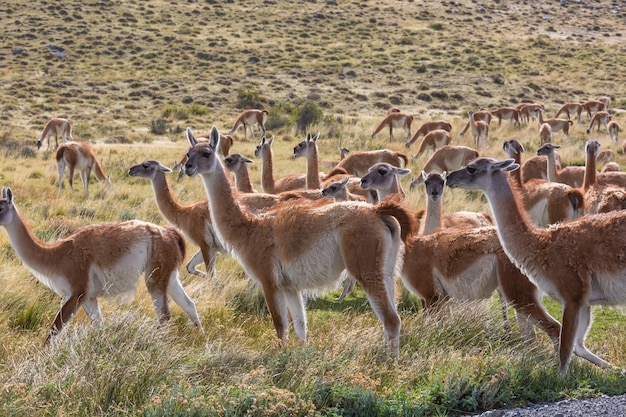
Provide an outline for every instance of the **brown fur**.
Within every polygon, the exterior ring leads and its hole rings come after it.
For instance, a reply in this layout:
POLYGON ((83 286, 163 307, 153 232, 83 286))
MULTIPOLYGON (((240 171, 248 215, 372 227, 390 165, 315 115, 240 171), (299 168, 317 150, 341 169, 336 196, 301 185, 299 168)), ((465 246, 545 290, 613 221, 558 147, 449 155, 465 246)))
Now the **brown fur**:
MULTIPOLYGON (((478 151, 472 148, 464 146, 458 146, 448 145, 437 149, 425 164, 422 170, 428 173, 435 171, 438 172, 448 172, 460 168, 479 156, 478 151)), ((416 176, 411 183, 410 187, 412 188, 420 184, 423 180, 422 176, 416 176)))
MULTIPOLYGON (((232 192, 222 167, 214 151, 220 133, 214 126, 210 145, 196 142, 190 130, 186 131, 191 147, 185 173, 189 175, 200 174, 206 189, 214 225, 234 256, 239 260, 248 274, 261 285, 278 337, 282 343, 286 342, 288 325, 291 321, 298 338, 304 341, 306 337, 306 315, 302 299, 302 291, 316 291, 336 285, 343 270, 358 280, 383 324, 386 343, 395 355, 399 353, 400 319, 395 307, 394 270, 401 244, 401 237, 410 235, 414 230, 401 230, 405 225, 404 220, 388 216, 392 207, 383 205, 379 208, 364 203, 352 202, 325 204, 320 206, 296 205, 285 207, 266 215, 256 216, 242 211, 232 192)), ((398 211, 407 210, 407 216, 412 216, 406 207, 390 202, 385 204, 396 205, 398 211)))
POLYGON ((540 143, 542 145, 546 143, 551 143, 552 141, 552 131, 551 127, 548 123, 544 123, 542 124, 541 124, 539 129, 540 143))
POLYGON ((480 146, 481 140, 486 144, 488 143, 489 128, 489 124, 486 123, 480 120, 475 120, 473 117, 473 111, 468 112, 470 130, 474 139, 474 147, 479 150, 480 146))
POLYGON ((531 119, 538 119, 537 113, 538 109, 544 110, 545 108, 543 104, 533 103, 522 103, 518 105, 517 104, 516 109, 520 111, 520 121, 523 123, 529 123, 531 119))
POLYGON ((422 136, 424 136, 430 132, 434 130, 445 130, 451 133, 452 126, 449 122, 442 120, 438 120, 434 121, 430 121, 424 122, 411 138, 409 134, 410 139, 406 143, 413 143, 418 140, 422 136))
POLYGON ((228 156, 223 159, 223 163, 226 169, 235 175, 235 186, 240 193, 253 193, 257 191, 252 186, 247 165, 254 162, 238 153, 236 153, 228 156))
POLYGON ((374 164, 381 162, 385 162, 397 167, 408 166, 408 157, 402 153, 387 149, 381 149, 383 150, 368 151, 352 152, 338 164, 336 168, 344 168, 349 174, 360 177, 364 176, 374 164))
POLYGON ((509 120, 510 124, 519 126, 521 124, 520 119, 520 113, 518 109, 509 107, 501 107, 497 109, 492 111, 491 112, 491 116, 498 119, 498 126, 502 126, 501 125, 502 120, 509 120))
POLYGON ((586 134, 590 134, 594 126, 597 125, 597 132, 599 132, 601 125, 604 126, 608 133, 608 123, 611 119, 611 115, 605 111, 597 111, 593 116, 590 121, 589 127, 586 130, 586 134))
POLYGON ((40 148, 44 140, 47 139, 47 150, 51 149, 50 148, 50 136, 54 135, 55 139, 55 146, 58 147, 58 136, 62 136, 63 142, 67 142, 68 138, 73 141, 72 132, 72 122, 70 119, 58 118, 51 118, 46 124, 40 138, 37 141, 37 149, 41 149, 40 148))
POLYGON ((130 176, 141 177, 149 179, 151 183, 159 210, 167 221, 182 231, 189 241, 200 248, 199 250, 186 265, 186 269, 190 273, 201 276, 213 275, 217 253, 227 253, 213 230, 208 204, 205 199, 190 205, 182 205, 173 196, 167 181, 165 174, 172 171, 157 161, 149 160, 130 168, 128 172, 130 176), (196 267, 203 260, 207 273, 200 272, 196 267))
POLYGON ((393 140, 393 129, 403 129, 407 134, 407 139, 411 137, 411 125, 413 121, 413 116, 394 111, 388 111, 386 116, 375 129, 371 136, 373 138, 381 131, 386 127, 389 127, 390 137, 390 141, 393 140))
POLYGON ((592 117, 596 112, 608 110, 609 109, 605 109, 605 104, 603 101, 595 100, 589 100, 583 104, 583 108, 587 113, 589 117, 589 119, 592 119, 592 117))
POLYGON ((524 337, 534 339, 534 331, 523 324, 528 318, 546 332, 556 345, 559 336, 560 326, 547 312, 540 302, 541 296, 537 289, 511 262, 503 251, 495 227, 485 227, 473 229, 444 229, 427 236, 414 235, 411 239, 411 245, 405 254, 401 275, 404 283, 412 291, 424 299, 428 310, 433 310, 443 301, 448 298, 471 300, 489 298, 495 289, 499 289, 504 297, 515 309, 524 337), (477 262, 482 262, 482 267, 469 273, 470 268, 477 268, 477 262))
POLYGON ((618 122, 614 120, 612 120, 608 122, 607 126, 607 130, 611 138, 613 143, 616 144, 618 143, 618 139, 620 128, 620 126, 618 122))
POLYGON ((242 125, 244 129, 244 140, 247 140, 247 130, 249 129, 253 138, 255 137, 254 126, 258 126, 261 138, 266 135, 266 131, 265 124, 269 113, 266 109, 261 110, 255 109, 247 109, 240 114, 233 125, 232 129, 229 131, 229 135, 233 135, 242 125))
POLYGON ((583 105, 578 103, 570 102, 563 104, 555 114, 553 118, 558 118, 560 114, 565 114, 567 117, 567 119, 571 119, 573 115, 577 117, 578 122, 581 122, 581 116, 583 109, 583 105))
POLYGON ((46 343, 64 327, 81 306, 93 321, 102 321, 97 298, 134 294, 139 276, 144 273, 146 285, 153 301, 160 323, 170 319, 168 296, 172 297, 185 311, 196 326, 201 326, 194 304, 186 295, 178 279, 178 269, 185 255, 183 238, 176 229, 139 221, 96 224, 81 228, 69 236, 50 243, 39 241, 13 203, 13 196, 10 189, 3 188, 0 203, 0 224, 5 227, 14 249, 22 261, 41 282, 63 298, 63 304, 52 325, 46 343))
MULTIPOLYGON (((552 224, 578 218, 584 214, 584 197, 582 192, 567 185, 548 181, 541 179, 534 179, 526 182, 522 181, 520 169, 510 172, 510 179, 522 197, 522 203, 532 222, 539 227, 546 227, 552 224)), ((525 150, 519 141, 513 139, 503 143, 503 150, 521 166, 521 155, 525 150)))
POLYGON ((626 212, 622 211, 598 215, 584 216, 579 219, 559 224, 547 229, 537 229, 528 222, 503 172, 519 167, 512 160, 498 161, 487 158, 479 158, 464 168, 448 174, 448 185, 452 187, 484 191, 495 218, 501 243, 507 255, 533 283, 550 296, 561 303, 563 309, 559 348, 560 370, 564 376, 567 372, 572 354, 578 355, 603 368, 611 366, 585 348, 584 339, 591 323, 591 305, 626 305, 626 259, 621 248, 626 244, 626 212))
POLYGON ((69 142, 61 144, 58 148, 56 154, 56 161, 58 169, 59 179, 59 190, 61 190, 65 167, 68 167, 68 182, 72 191, 74 191, 73 184, 73 179, 76 168, 79 170, 84 189, 84 194, 88 196, 89 177, 93 171, 99 182, 103 182, 108 185, 111 184, 109 176, 106 175, 89 142, 69 142))
MULTIPOLYGON (((492 118, 491 112, 487 110, 483 109, 480 110, 475 112, 474 112, 472 117, 473 117, 475 121, 476 121, 480 120, 484 122, 489 126, 492 118)), ((470 125, 469 121, 467 121, 465 127, 459 132, 459 136, 463 136, 467 131, 470 127, 470 125)))
MULTIPOLYGON (((451 141, 451 136, 449 132, 445 130, 441 129, 437 129, 427 133, 424 137, 416 154, 414 158, 419 158, 423 154, 429 150, 434 151, 442 146, 449 145, 451 141)), ((411 146, 413 142, 407 142, 406 145, 407 148, 411 146)))
POLYGON ((544 110, 540 109, 537 109, 538 118, 540 126, 546 123, 551 126, 552 133, 556 133, 562 130, 565 135, 569 136, 569 129, 572 124, 573 126, 573 121, 569 119, 556 119, 558 118, 543 119, 543 114, 544 110))

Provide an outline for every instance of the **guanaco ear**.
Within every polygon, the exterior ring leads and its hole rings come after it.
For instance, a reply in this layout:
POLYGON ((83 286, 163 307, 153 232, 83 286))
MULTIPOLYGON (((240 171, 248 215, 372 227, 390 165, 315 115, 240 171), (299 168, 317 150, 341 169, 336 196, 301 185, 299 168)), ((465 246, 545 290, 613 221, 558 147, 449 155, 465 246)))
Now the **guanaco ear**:
POLYGON ((398 168, 394 167, 394 171, 393 169, 394 174, 401 176, 403 176, 408 175, 411 171, 410 169, 398 168))
POLYGON ((342 182, 341 180, 341 183, 340 183, 342 187, 346 185, 350 179, 349 175, 348 177, 347 175, 342 182))
POLYGON ((13 194, 10 188, 3 187, 2 190, 2 198, 6 200, 10 204, 12 204, 13 198, 13 194))
POLYGON ((441 174, 441 175, 445 182, 447 176, 447 172, 445 171, 444 170, 441 174))
POLYGON ((164 172, 168 173, 173 171, 169 168, 159 163, 158 165, 158 169, 163 172, 164 172))
POLYGON ((243 159, 244 163, 254 163, 254 161, 250 159, 246 158, 242 156, 242 161, 243 159))
POLYGON ((318 140, 320 136, 320 132, 319 132, 316 134, 317 135, 312 138, 313 142, 316 142, 318 140))
POLYGON ((218 128, 214 125, 211 129, 210 136, 209 145, 214 149, 218 149, 219 144, 220 134, 218 128))
MULTIPOLYGON (((424 182, 427 178, 427 176, 428 174, 423 170, 422 169, 421 174, 422 179, 424 182)), ((415 179, 415 177, 413 177, 412 180, 413 182, 415 179)))
POLYGON ((515 163, 515 160, 511 158, 512 159, 508 159, 501 161, 497 162, 493 165, 493 169, 497 170, 512 171, 513 171, 520 168, 520 165, 515 163))
POLYGON ((312 136, 310 132, 307 132, 305 141, 308 143, 309 142, 312 140, 312 136))
POLYGON ((190 128, 188 127, 187 126, 185 133, 186 133, 186 137, 191 147, 193 147, 197 144, 197 140, 192 133, 190 128))
POLYGON ((274 135, 272 135, 268 142, 271 147, 274 140, 274 135))

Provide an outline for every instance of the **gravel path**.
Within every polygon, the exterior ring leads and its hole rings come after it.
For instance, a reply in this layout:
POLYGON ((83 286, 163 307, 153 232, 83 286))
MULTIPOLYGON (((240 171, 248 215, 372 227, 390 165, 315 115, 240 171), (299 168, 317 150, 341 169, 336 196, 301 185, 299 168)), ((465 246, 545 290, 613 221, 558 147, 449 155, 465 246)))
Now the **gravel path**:
POLYGON ((618 396, 605 396, 597 398, 587 399, 570 399, 561 401, 554 403, 534 405, 528 407, 503 410, 494 410, 485 412, 479 415, 479 417, 626 417, 626 394, 618 396))

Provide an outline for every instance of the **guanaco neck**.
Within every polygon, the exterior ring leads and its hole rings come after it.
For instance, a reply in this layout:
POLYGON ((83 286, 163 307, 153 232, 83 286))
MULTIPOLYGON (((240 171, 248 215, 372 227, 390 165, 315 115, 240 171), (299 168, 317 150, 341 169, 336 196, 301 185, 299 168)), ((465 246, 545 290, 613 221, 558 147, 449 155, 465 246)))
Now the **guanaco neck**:
POLYGON ((216 161, 217 167, 210 173, 204 173, 200 174, 209 200, 209 209, 211 213, 213 227, 219 236, 220 241, 229 248, 238 247, 241 242, 246 242, 250 237, 250 231, 255 229, 256 218, 252 214, 244 212, 243 208, 236 199, 225 172, 221 164, 216 161))
POLYGON ((425 235, 429 234, 441 228, 441 221, 442 199, 440 198, 435 201, 428 196, 427 203, 426 212, 422 234, 425 235))
POLYGON ((405 192, 401 187, 396 175, 393 175, 393 179, 391 181, 389 185, 386 189, 375 189, 378 197, 378 201, 382 201, 386 196, 393 194, 399 194, 403 197, 405 197, 405 192))
POLYGON ((306 188, 310 190, 319 190, 321 187, 319 171, 319 160, 317 146, 316 144, 312 144, 313 147, 307 156, 307 167, 306 184, 306 188))
POLYGON ((4 225, 12 245, 15 251, 24 264, 34 271, 45 276, 49 276, 48 271, 59 262, 60 256, 57 249, 61 246, 57 243, 49 243, 43 242, 36 237, 15 206, 13 208, 13 220, 8 224, 4 225))
POLYGON ((560 182, 559 180, 559 176, 556 167, 556 161, 554 152, 551 152, 546 155, 547 159, 547 175, 548 181, 553 182, 560 182))
POLYGON ((234 172, 236 187, 239 192, 247 193, 251 193, 255 192, 252 185, 249 175, 248 169, 244 166, 239 168, 236 172, 234 172))
POLYGON ((271 147, 268 144, 263 146, 261 153, 262 165, 262 187, 264 192, 270 194, 275 194, 275 182, 273 172, 273 159, 271 147))
POLYGON ((94 172, 99 182, 105 182, 107 181, 107 177, 100 163, 94 158, 94 172))
POLYGON ((586 191, 593 186, 596 182, 596 159, 594 153, 593 155, 593 150, 589 149, 586 154, 585 169, 583 181, 583 190, 586 191))
MULTIPOLYGON (((509 175, 514 184, 520 189, 518 190, 524 190, 524 184, 522 180, 521 173, 521 169, 516 169, 516 170, 509 172, 509 175)), ((513 158, 517 164, 521 166, 521 155, 518 151, 514 154, 509 156, 513 158)))
POLYGON ((152 187, 155 194, 157 206, 165 218, 171 223, 175 225, 181 224, 180 217, 185 215, 185 207, 180 204, 173 196, 172 194, 164 173, 159 171, 151 180, 152 187))
POLYGON ((538 237, 535 227, 531 225, 529 221, 521 211, 518 201, 504 173, 501 171, 492 173, 492 179, 491 186, 484 191, 495 219, 498 232, 503 247, 507 253, 512 254, 527 253, 530 248, 540 248, 536 250, 532 249, 533 253, 539 251, 543 246, 538 237))

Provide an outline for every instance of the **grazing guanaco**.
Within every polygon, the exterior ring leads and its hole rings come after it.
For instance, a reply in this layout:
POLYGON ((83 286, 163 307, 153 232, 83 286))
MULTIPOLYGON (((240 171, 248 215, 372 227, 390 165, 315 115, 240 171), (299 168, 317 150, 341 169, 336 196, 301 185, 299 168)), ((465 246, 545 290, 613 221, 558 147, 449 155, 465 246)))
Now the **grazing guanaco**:
POLYGON ((563 104, 555 114, 553 118, 558 118, 560 114, 565 114, 567 117, 567 119, 571 119, 575 115, 580 123, 581 121, 581 117, 583 109, 583 105, 579 103, 569 102, 563 104))
POLYGON ((518 109, 510 107, 500 107, 495 110, 491 111, 492 117, 498 118, 498 126, 502 126, 501 125, 502 120, 509 120, 510 125, 520 125, 520 113, 518 109))
POLYGON ((608 133, 608 123, 612 117, 608 112, 604 111, 597 111, 593 116, 590 121, 589 127, 586 130, 586 134, 590 134, 593 127, 597 125, 597 132, 599 132, 601 125, 604 126, 608 133))
POLYGON ((545 110, 544 104, 530 103, 522 103, 515 107, 520 113, 520 121, 523 123, 529 123, 531 119, 538 120, 537 110, 540 109, 545 110))
POLYGON ((547 229, 538 229, 530 223, 504 173, 520 167, 511 159, 500 161, 488 158, 479 158, 463 168, 448 174, 447 181, 449 187, 484 191, 495 219, 501 245, 510 259, 537 287, 562 305, 562 325, 559 341, 559 367, 562 375, 566 375, 573 353, 603 368, 610 367, 609 363, 590 352, 584 345, 585 337, 591 325, 591 305, 622 305, 626 303, 626 260, 622 249, 626 243, 626 212, 622 211, 604 214, 585 216, 579 219, 555 225, 547 229))
POLYGON ((541 145, 552 142, 552 129, 551 127, 548 123, 544 123, 540 125, 539 131, 540 141, 541 145))
POLYGON ((89 195, 88 189, 90 173, 93 171, 98 181, 110 185, 110 176, 106 175, 89 142, 83 142, 69 142, 61 144, 57 149, 56 156, 56 161, 58 169, 59 182, 59 192, 62 187, 64 173, 66 166, 68 169, 68 182, 71 190, 74 191, 73 184, 73 179, 76 168, 79 172, 84 188, 85 197, 89 195))
POLYGON ((414 232, 414 218, 409 209, 397 200, 389 199, 373 206, 366 203, 350 202, 293 205, 288 203, 276 209, 269 216, 258 216, 243 210, 235 198, 221 163, 216 155, 220 132, 213 126, 210 143, 198 143, 188 127, 185 133, 191 146, 185 170, 188 176, 199 175, 205 187, 215 229, 232 254, 238 259, 249 276, 260 284, 278 337, 283 345, 287 341, 288 327, 291 322, 297 336, 303 343, 306 339, 306 314, 302 298, 302 291, 317 291, 337 285, 340 275, 344 269, 361 284, 376 314, 383 324, 385 344, 395 355, 399 355, 400 318, 396 310, 394 272, 401 245, 414 232))
MULTIPOLYGON (((425 164, 422 170, 429 173, 434 171, 439 172, 449 172, 464 166, 472 160, 476 159, 479 155, 478 151, 472 148, 464 146, 458 146, 448 145, 436 150, 425 164)), ((423 177, 421 175, 413 178, 410 184, 410 189, 413 189, 423 181, 423 177)))
POLYGON ((228 134, 233 135, 240 127, 244 127, 244 140, 247 140, 247 130, 249 129, 254 140, 255 137, 254 127, 258 126, 260 132, 260 136, 266 136, 266 130, 265 125, 269 114, 268 110, 246 109, 239 115, 228 134))
POLYGON ((397 167, 407 166, 409 161, 407 156, 402 153, 387 149, 383 149, 381 150, 352 152, 337 164, 336 168, 341 168, 345 169, 347 173, 356 176, 361 177, 366 174, 373 165, 380 162, 386 162, 397 167))
POLYGON ((60 118, 51 118, 46 124, 40 138, 36 141, 37 149, 41 148, 43 141, 47 139, 47 150, 51 149, 50 148, 50 138, 53 134, 55 138, 55 144, 58 148, 58 136, 62 137, 63 142, 67 142, 68 140, 73 141, 72 130, 72 122, 70 119, 60 118))
MULTIPOLYGON (((451 141, 451 136, 449 132, 445 130, 441 129, 437 129, 427 133, 424 137, 420 144, 420 146, 414 158, 417 159, 423 154, 430 150, 434 151, 442 146, 449 145, 451 141)), ((407 148, 411 146, 413 142, 407 142, 405 145, 407 148)))
POLYGON ((618 122, 614 120, 612 120, 608 122, 607 126, 607 130, 614 144, 618 143, 618 139, 620 128, 620 126, 618 122))
POLYGON ((160 323, 170 320, 168 297, 172 298, 185 312, 196 327, 200 327, 200 321, 194 303, 186 294, 179 280, 178 270, 185 255, 185 244, 182 236, 175 228, 168 226, 163 227, 137 220, 97 224, 83 227, 66 237, 53 242, 44 242, 38 239, 15 204, 11 189, 3 187, 0 202, 0 223, 5 229, 15 251, 24 264, 40 282, 62 297, 62 305, 54 320, 47 338, 46 343, 64 327, 81 307, 94 322, 102 322, 102 317, 97 298, 122 296, 126 299, 133 296, 140 276, 144 273, 144 278, 160 323))
POLYGON ((480 148, 481 139, 486 145, 488 143, 489 125, 482 121, 478 120, 478 121, 474 120, 472 111, 469 111, 468 113, 470 128, 472 134, 474 139, 474 145, 476 149, 480 148))
POLYGON ((424 136, 431 131, 439 129, 444 130, 451 132, 453 126, 449 122, 442 120, 437 120, 435 121, 428 121, 422 124, 420 127, 410 139, 411 140, 407 140, 407 143, 413 143, 419 139, 420 137, 424 136))
POLYGON ((393 129, 402 129, 406 132, 407 136, 407 141, 411 136, 411 125, 413 121, 413 116, 408 114, 401 113, 401 112, 392 111, 387 113, 386 117, 380 123, 373 132, 370 136, 373 138, 381 131, 386 127, 390 128, 389 129, 390 137, 390 141, 394 140, 393 139, 393 129))
POLYGON ((569 129, 572 124, 573 126, 573 121, 569 119, 556 119, 558 118, 543 119, 543 114, 544 110, 539 108, 536 111, 538 118, 540 127, 545 123, 549 124, 553 134, 562 130, 565 135, 569 136, 569 129))
POLYGON ((583 104, 583 108, 587 113, 589 117, 590 120, 594 114, 599 111, 605 111, 605 104, 603 101, 595 100, 589 100, 583 104))

